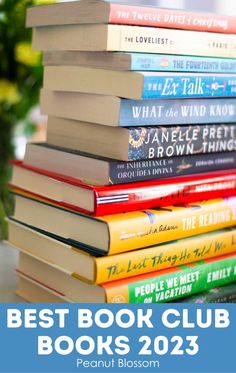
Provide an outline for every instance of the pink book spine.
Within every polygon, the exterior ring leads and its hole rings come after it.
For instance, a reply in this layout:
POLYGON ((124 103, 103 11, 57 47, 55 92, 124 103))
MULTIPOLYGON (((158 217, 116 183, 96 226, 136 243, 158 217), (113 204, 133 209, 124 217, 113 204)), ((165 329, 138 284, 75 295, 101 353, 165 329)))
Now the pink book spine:
POLYGON ((220 33, 236 34, 236 22, 234 18, 228 16, 206 13, 189 12, 182 10, 178 10, 159 8, 132 6, 133 5, 110 4, 110 10, 109 23, 114 24, 136 25, 143 26, 150 26, 155 27, 181 29, 197 31, 206 31, 220 33))

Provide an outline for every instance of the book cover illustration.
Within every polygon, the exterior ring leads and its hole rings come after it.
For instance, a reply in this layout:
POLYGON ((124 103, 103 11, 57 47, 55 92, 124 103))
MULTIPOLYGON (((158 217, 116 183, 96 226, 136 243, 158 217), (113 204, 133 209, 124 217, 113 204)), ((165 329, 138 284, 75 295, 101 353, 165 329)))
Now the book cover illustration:
POLYGON ((129 143, 129 148, 128 152, 130 160, 138 160, 158 158, 209 153, 229 151, 236 151, 236 125, 222 124, 217 125, 211 124, 213 125, 190 126, 164 127, 144 127, 130 128, 129 143))

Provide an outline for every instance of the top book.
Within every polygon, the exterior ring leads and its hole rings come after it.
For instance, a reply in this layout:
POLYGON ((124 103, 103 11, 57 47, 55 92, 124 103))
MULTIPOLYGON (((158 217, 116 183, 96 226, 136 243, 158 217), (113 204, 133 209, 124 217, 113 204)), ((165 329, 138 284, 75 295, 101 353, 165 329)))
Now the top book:
POLYGON ((210 13, 192 12, 181 10, 152 7, 140 6, 128 4, 120 4, 119 2, 111 3, 100 0, 83 0, 73 2, 45 5, 32 7, 28 8, 26 25, 29 27, 48 26, 53 25, 92 24, 96 23, 101 24, 117 24, 147 26, 201 31, 236 34, 236 25, 235 18, 229 16, 212 14, 210 13))

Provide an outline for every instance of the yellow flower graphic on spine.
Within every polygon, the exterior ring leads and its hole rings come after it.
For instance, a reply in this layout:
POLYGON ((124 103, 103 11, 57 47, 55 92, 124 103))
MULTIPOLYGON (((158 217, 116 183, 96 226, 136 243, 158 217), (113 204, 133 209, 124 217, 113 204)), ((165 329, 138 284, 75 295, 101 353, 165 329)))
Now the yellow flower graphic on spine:
POLYGON ((31 47, 31 44, 27 42, 20 42, 22 43, 18 43, 15 48, 15 58, 18 62, 28 66, 36 66, 40 64, 40 59, 41 53, 39 52, 34 52, 31 47))
POLYGON ((0 82, 0 103, 5 102, 9 103, 10 104, 16 104, 20 101, 21 97, 16 85, 12 83, 7 80, 3 79, 1 79, 0 82))

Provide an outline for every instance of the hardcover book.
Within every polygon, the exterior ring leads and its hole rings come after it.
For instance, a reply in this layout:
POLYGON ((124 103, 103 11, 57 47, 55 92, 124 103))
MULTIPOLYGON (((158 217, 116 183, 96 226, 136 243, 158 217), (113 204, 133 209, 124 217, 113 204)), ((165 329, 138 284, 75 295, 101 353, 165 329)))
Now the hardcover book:
POLYGON ((28 9, 27 16, 27 26, 29 27, 86 23, 106 23, 138 25, 179 29, 179 28, 202 31, 209 31, 223 33, 236 33, 235 21, 233 17, 226 16, 207 13, 194 12, 190 12, 182 10, 160 8, 148 6, 137 6, 134 4, 121 4, 117 2, 111 4, 105 1, 86 0, 59 4, 54 4, 43 6, 32 7, 28 9))
POLYGON ((236 255, 233 254, 197 262, 193 266, 192 264, 159 271, 112 282, 100 285, 91 285, 73 277, 69 274, 61 271, 53 265, 45 261, 26 254, 21 253, 19 265, 16 272, 23 278, 31 280, 36 284, 40 284, 65 298, 75 302, 84 303, 161 303, 168 302, 220 286, 229 284, 236 281, 236 255))
POLYGON ((24 164, 42 169, 46 169, 50 172, 59 173, 71 177, 79 179, 89 184, 106 185, 112 185, 143 181, 182 176, 234 168, 236 163, 236 152, 229 152, 208 154, 192 155, 181 157, 156 158, 142 161, 133 161, 127 162, 114 160, 89 154, 52 146, 45 143, 27 143, 24 164))
POLYGON ((144 127, 116 128, 109 126, 104 126, 86 122, 81 122, 63 118, 49 117, 47 125, 47 143, 52 145, 114 159, 126 161, 151 159, 200 154, 232 151, 236 151, 236 124, 222 124, 174 126, 144 127))
POLYGON ((80 66, 100 68, 115 70, 148 71, 163 71, 208 73, 236 73, 236 59, 222 58, 216 58, 192 56, 187 56, 160 54, 129 53, 107 52, 89 52, 67 51, 49 51, 44 53, 43 58, 43 64, 47 66, 54 65, 61 65, 80 66))
POLYGON ((9 244, 18 248, 19 251, 44 260, 55 265, 58 269, 86 282, 92 284, 98 284, 105 283, 143 274, 174 267, 227 254, 234 253, 236 248, 236 227, 222 230, 176 241, 130 252, 115 255, 99 257, 90 255, 84 251, 57 240, 47 235, 10 220, 9 223, 9 244))
POLYGON ((171 206, 160 208, 112 215, 108 215, 101 217, 92 217, 64 207, 58 204, 54 204, 44 199, 19 190, 12 190, 15 196, 15 210, 13 219, 32 227, 48 233, 72 245, 82 248, 91 252, 100 253, 104 255, 120 253, 150 246, 213 231, 219 229, 230 227, 236 224, 236 216, 235 211, 236 197, 231 197, 224 199, 218 199, 198 202, 182 206, 171 206))
POLYGON ((77 120, 111 126, 118 126, 122 127, 137 126, 168 125, 180 125, 218 123, 236 123, 236 98, 222 98, 214 99, 210 98, 202 99, 154 99, 132 100, 123 99, 113 96, 80 93, 74 92, 65 92, 46 90, 44 88, 41 92, 41 112, 47 115, 77 120))
POLYGON ((102 186, 87 184, 77 179, 28 166, 17 161, 13 163, 13 172, 11 182, 11 186, 48 199, 65 207, 96 216, 100 216, 125 212, 142 210, 155 207, 164 207, 164 206, 195 202, 203 200, 233 196, 236 190, 236 169, 225 171, 207 173, 203 174, 177 177, 166 180, 162 179, 158 180, 109 186, 102 186))
POLYGON ((236 75, 232 74, 214 74, 182 73, 145 72, 127 72, 117 71, 74 66, 46 66, 44 70, 44 88, 55 91, 78 92, 85 93, 100 94, 120 97, 134 100, 162 98, 162 99, 179 98, 236 97, 236 75))

